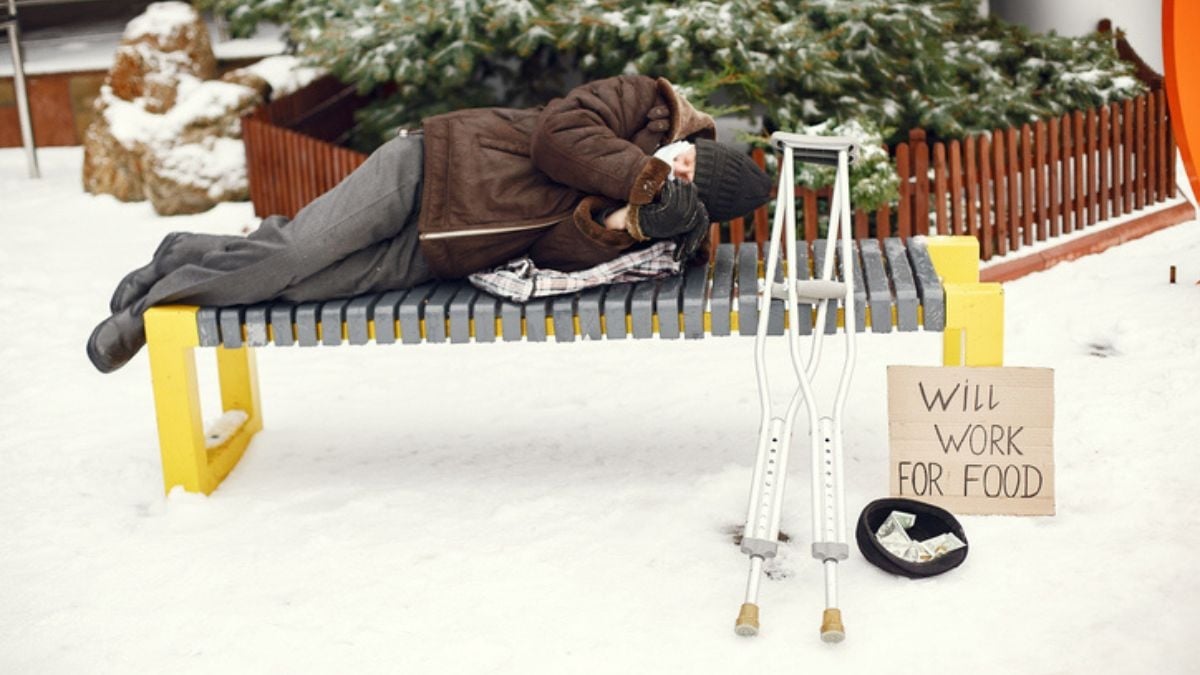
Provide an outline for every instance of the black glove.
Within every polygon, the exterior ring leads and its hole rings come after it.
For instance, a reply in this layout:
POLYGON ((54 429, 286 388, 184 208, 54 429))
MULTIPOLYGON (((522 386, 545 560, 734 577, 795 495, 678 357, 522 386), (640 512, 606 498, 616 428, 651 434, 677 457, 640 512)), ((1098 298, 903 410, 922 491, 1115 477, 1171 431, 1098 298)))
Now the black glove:
POLYGON ((642 233, 648 238, 659 239, 669 238, 690 233, 701 220, 707 225, 707 212, 699 197, 699 193, 694 183, 671 179, 666 182, 654 201, 639 208, 638 215, 638 224, 642 233))
POLYGON ((701 212, 693 223, 692 229, 680 235, 675 238, 676 248, 673 257, 674 261, 690 260, 706 239, 709 232, 710 220, 705 207, 701 203, 700 208, 701 212))

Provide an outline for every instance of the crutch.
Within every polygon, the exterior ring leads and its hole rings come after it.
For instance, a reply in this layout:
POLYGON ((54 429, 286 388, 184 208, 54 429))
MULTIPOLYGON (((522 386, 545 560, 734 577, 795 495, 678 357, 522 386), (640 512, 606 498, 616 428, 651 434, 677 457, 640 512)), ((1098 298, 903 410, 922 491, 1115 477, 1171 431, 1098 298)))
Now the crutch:
POLYGON ((776 207, 767 257, 765 290, 759 294, 755 355, 758 390, 762 411, 755 467, 741 549, 750 556, 750 570, 745 599, 734 628, 739 635, 748 636, 758 634, 758 593, 765 560, 776 556, 788 460, 794 423, 802 402, 807 409, 811 441, 813 556, 823 563, 826 601, 821 628, 822 640, 839 643, 845 635, 837 600, 837 562, 848 557, 842 469, 842 415, 855 360, 854 270, 850 225, 849 168, 858 155, 854 140, 842 137, 819 137, 777 132, 770 139, 781 155, 776 207), (786 237, 787 252, 797 252, 795 206, 794 167, 795 160, 837 166, 831 200, 827 252, 818 277, 801 281, 795 268, 789 270, 783 282, 776 282, 782 237, 786 237), (785 299, 791 316, 786 331, 791 360, 798 385, 783 417, 772 417, 765 352, 769 308, 772 299, 785 299), (831 416, 820 416, 813 396, 812 379, 818 367, 827 312, 837 299, 843 300, 846 354, 831 416), (799 303, 818 304, 817 316, 807 363, 801 359, 798 312, 808 310, 799 303), (840 239, 843 281, 836 281, 834 274, 835 246, 840 239))

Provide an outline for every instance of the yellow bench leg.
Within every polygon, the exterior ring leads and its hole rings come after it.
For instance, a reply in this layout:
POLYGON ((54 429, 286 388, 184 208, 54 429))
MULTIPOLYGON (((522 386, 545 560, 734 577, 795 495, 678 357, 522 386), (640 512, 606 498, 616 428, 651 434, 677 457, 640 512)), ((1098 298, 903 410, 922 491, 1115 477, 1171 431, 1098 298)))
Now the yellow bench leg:
POLYGON ((199 341, 195 307, 169 306, 153 308, 146 313, 145 322, 165 487, 168 492, 177 484, 192 492, 212 493, 238 462, 254 434, 262 428, 256 368, 253 351, 248 347, 237 349, 216 348, 223 410, 227 412, 240 410, 246 418, 233 432, 224 434, 221 442, 212 444, 203 427, 194 353, 199 341))
POLYGON ((979 283, 979 259, 978 240, 969 236, 934 236, 928 238, 928 250, 938 274, 942 277, 946 303, 946 321, 943 340, 943 364, 947 366, 1003 366, 1003 328, 1004 304, 1002 286, 996 283, 979 283))

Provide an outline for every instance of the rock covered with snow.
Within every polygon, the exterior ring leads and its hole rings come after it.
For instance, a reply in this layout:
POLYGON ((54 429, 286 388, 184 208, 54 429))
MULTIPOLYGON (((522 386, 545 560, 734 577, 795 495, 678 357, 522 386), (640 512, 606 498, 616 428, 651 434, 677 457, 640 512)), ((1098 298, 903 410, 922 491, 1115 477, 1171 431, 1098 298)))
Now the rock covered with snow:
POLYGON ((186 77, 204 80, 213 79, 217 73, 216 61, 207 28, 199 14, 188 3, 171 1, 150 4, 146 11, 128 24, 119 44, 108 80, 114 95, 125 101, 142 100, 146 111, 163 114, 173 106, 181 79, 186 77))
POLYGON ((241 141, 241 117, 268 99, 295 91, 322 74, 316 69, 300 67, 296 57, 274 57, 216 78, 216 64, 205 25, 192 6, 182 2, 159 2, 128 24, 113 67, 96 101, 97 115, 84 137, 84 186, 89 192, 111 194, 123 201, 150 200, 158 214, 169 215, 202 212, 219 202, 249 199, 244 152, 241 141))

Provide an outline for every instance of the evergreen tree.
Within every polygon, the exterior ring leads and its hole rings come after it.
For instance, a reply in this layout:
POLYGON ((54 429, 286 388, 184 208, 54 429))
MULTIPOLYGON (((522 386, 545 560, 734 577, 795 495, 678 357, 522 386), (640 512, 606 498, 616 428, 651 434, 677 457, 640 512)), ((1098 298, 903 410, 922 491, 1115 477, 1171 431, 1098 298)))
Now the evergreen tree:
MULTIPOLYGON (((491 105, 524 106, 540 104, 587 79, 630 72, 667 77, 704 110, 745 115, 765 130, 853 131, 874 147, 906 140, 909 129, 924 128, 932 140, 956 138, 1135 96, 1144 90, 1109 41, 1098 35, 1076 38, 1037 34, 978 14, 976 0, 740 0, 676 3, 669 0, 453 0, 431 3, 408 0, 197 0, 200 4, 226 16, 235 34, 246 34, 259 21, 282 22, 298 52, 364 91, 389 91, 390 96, 360 114, 360 132, 368 149, 400 126, 415 126, 425 116, 462 107, 491 105)), ((872 152, 854 174, 854 203, 869 210, 895 197, 895 179, 885 179, 887 158, 872 152)), ((820 171, 803 173, 803 180, 826 180, 820 171)))

